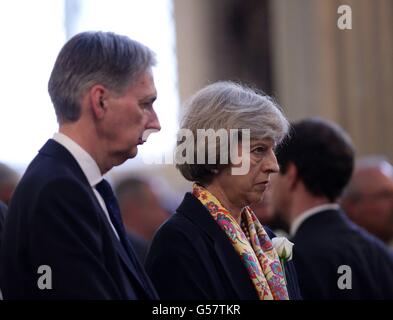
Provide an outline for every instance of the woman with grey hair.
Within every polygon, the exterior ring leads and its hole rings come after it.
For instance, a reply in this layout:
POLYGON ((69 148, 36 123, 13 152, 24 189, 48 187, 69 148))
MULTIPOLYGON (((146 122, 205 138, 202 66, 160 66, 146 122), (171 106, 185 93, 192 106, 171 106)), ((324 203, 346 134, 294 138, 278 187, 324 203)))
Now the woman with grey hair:
POLYGON ((285 264, 285 274, 277 252, 273 247, 271 238, 276 237, 271 231, 261 225, 250 208, 250 204, 260 201, 269 183, 270 175, 278 171, 278 166, 274 151, 275 145, 280 142, 287 132, 289 124, 278 107, 272 99, 241 85, 230 82, 219 82, 208 86, 196 93, 186 106, 180 129, 176 159, 177 167, 186 179, 194 182, 192 192, 187 194, 176 212, 158 231, 151 246, 146 263, 147 270, 161 298, 166 299, 299 299, 300 295, 295 274, 291 262, 285 264), (221 142, 217 146, 217 136, 221 142))

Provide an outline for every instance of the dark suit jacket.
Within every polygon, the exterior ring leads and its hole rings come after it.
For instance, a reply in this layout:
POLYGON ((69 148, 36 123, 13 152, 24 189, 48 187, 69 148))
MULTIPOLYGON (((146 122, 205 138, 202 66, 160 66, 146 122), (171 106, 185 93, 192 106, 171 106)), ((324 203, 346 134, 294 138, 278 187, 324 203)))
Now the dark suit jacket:
MULTIPOLYGON (((187 193, 176 213, 159 229, 152 243, 146 262, 146 269, 162 299, 231 299, 254 300, 258 299, 256 291, 242 262, 227 236, 213 219, 207 210, 193 194, 187 193)), ((290 297, 294 299, 300 299, 296 276, 293 265, 288 262, 286 269, 290 297)))
POLYGON ((0 200, 0 247, 1 249, 1 245, 2 233, 6 214, 7 210, 7 206, 2 202, 0 200))
POLYGON ((142 264, 145 261, 149 246, 149 242, 135 234, 134 233, 128 232, 128 238, 134 249, 136 254, 139 259, 139 260, 142 264))
MULTIPOLYGON (((293 258, 298 274, 301 291, 304 299, 393 299, 393 259, 392 254, 383 243, 351 222, 342 211, 327 210, 310 217, 301 224, 293 239, 294 244, 293 258), (346 276, 350 273, 346 271, 338 272, 338 268, 342 265, 350 266, 352 273, 352 289, 339 290, 338 281, 341 276, 346 276)), ((340 280, 345 280, 343 284, 348 284, 345 277, 340 280)))
POLYGON ((62 146, 53 140, 49 140, 39 152, 37 156, 28 167, 13 196, 6 221, 0 260, 0 285, 5 299, 141 299, 156 298, 155 293, 140 264, 131 261, 115 236, 99 203, 87 179, 73 156, 62 146), (52 288, 41 290, 37 284, 40 277, 49 273, 38 273, 38 267, 45 264, 51 268, 52 288))

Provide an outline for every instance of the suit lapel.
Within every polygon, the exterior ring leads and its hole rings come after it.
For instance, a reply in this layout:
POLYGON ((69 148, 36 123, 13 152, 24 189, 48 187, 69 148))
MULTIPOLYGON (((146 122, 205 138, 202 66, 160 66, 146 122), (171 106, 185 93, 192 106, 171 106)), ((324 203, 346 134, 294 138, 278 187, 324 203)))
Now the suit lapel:
MULTIPOLYGON (((153 299, 157 299, 157 296, 152 286, 145 275, 144 271, 140 265, 136 257, 134 252, 130 253, 135 256, 134 263, 133 263, 130 258, 128 253, 125 251, 124 247, 119 240, 114 237, 112 230, 110 230, 111 236, 117 252, 122 261, 124 265, 128 270, 132 277, 138 285, 142 291, 146 294, 148 298, 153 299), (143 279, 140 278, 143 277, 143 279)), ((133 250, 131 246, 127 250, 133 250)), ((107 227, 109 228, 109 224, 107 227)))
POLYGON ((125 243, 126 251, 123 245, 118 241, 116 241, 116 248, 118 251, 118 253, 125 264, 136 279, 141 287, 143 288, 147 296, 151 299, 158 299, 158 296, 150 280, 136 255, 135 251, 132 246, 132 245, 128 239, 123 237, 123 242, 125 243))
POLYGON ((222 271, 225 272, 234 290, 238 295, 239 299, 250 300, 258 299, 256 291, 249 277, 248 273, 241 260, 225 233, 221 229, 213 219, 208 211, 191 193, 187 193, 182 203, 177 210, 180 214, 183 214, 196 225, 212 240, 216 254, 222 266, 222 271))
POLYGON ((155 291, 150 281, 146 275, 144 270, 139 261, 131 245, 127 239, 122 239, 124 235, 118 234, 120 239, 117 238, 110 225, 105 213, 102 208, 97 199, 91 187, 89 186, 91 191, 90 193, 96 204, 96 210, 101 212, 101 216, 105 226, 106 226, 106 231, 110 236, 111 238, 117 253, 123 263, 124 266, 128 271, 130 275, 134 281, 131 281, 140 287, 139 291, 144 292, 147 297, 151 299, 158 299, 157 293, 155 291), (120 242, 123 241, 124 245, 120 242))

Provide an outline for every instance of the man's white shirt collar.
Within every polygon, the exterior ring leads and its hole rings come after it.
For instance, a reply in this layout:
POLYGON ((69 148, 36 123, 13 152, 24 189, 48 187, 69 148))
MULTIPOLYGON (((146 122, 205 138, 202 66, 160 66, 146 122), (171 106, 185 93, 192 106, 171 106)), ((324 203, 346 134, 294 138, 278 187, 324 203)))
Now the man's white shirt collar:
POLYGON ((81 168, 87 179, 91 187, 95 187, 96 184, 100 182, 103 178, 96 162, 91 156, 88 152, 87 152, 79 145, 69 137, 61 133, 58 132, 54 134, 53 139, 54 140, 66 148, 70 152, 77 162, 81 168))
POLYGON ((314 207, 305 211, 295 219, 291 225, 290 230, 290 235, 293 237, 296 233, 299 228, 304 221, 314 215, 323 211, 330 210, 339 210, 340 206, 336 203, 327 203, 329 204, 325 204, 314 207))

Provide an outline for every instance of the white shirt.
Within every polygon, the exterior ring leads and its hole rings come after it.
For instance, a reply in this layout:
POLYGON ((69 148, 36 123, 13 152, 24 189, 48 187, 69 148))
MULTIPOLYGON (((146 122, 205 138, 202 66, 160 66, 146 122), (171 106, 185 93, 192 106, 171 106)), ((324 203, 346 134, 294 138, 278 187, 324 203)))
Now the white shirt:
POLYGON ((95 160, 79 145, 69 137, 61 133, 54 133, 53 139, 64 147, 70 152, 77 162, 85 175, 99 203, 102 208, 111 227, 118 240, 119 237, 111 221, 107 208, 103 199, 95 187, 99 182, 103 180, 103 177, 95 160))
POLYGON ((301 225, 306 220, 312 216, 326 210, 337 210, 341 207, 338 204, 334 203, 327 203, 329 204, 325 204, 314 207, 305 211, 295 219, 291 225, 290 229, 290 233, 291 237, 293 237, 301 225))

